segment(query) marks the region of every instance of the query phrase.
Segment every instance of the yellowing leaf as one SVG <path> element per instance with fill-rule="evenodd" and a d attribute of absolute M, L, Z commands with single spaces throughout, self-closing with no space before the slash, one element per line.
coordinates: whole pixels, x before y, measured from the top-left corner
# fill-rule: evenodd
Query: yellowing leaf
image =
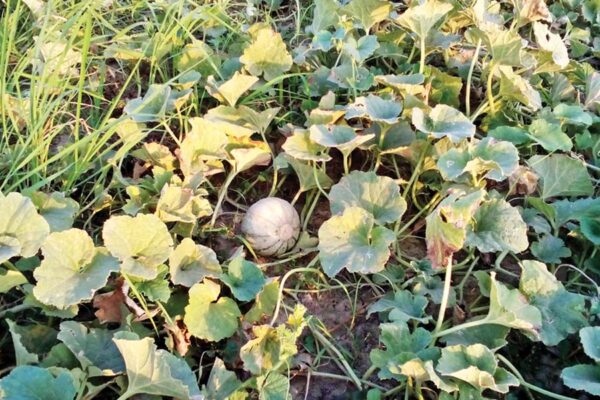
<path fill-rule="evenodd" d="M 259 30 L 253 42 L 246 48 L 243 54 L 240 58 L 240 62 L 245 66 L 246 70 L 255 76 L 259 76 L 264 75 L 264 79 L 268 81 L 275 79 L 292 68 L 292 57 L 288 52 L 285 44 L 282 39 L 280 34 L 268 28 L 264 28 Z"/>

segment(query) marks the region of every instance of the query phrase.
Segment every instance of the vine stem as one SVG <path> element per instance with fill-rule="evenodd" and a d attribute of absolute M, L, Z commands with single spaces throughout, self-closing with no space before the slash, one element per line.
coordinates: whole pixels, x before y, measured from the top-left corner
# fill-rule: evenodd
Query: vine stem
<path fill-rule="evenodd" d="M 28 304 L 18 304 L 18 305 L 8 308 L 4 310 L 0 311 L 0 319 L 3 319 L 7 313 L 17 313 L 28 309 L 33 308 L 33 306 Z"/>
<path fill-rule="evenodd" d="M 217 202 L 214 209 L 210 224 L 210 227 L 214 227 L 217 218 L 219 214 L 225 197 L 229 187 L 236 175 L 236 173 L 232 171 L 228 176 L 226 180 L 220 190 Z"/>
<path fill-rule="evenodd" d="M 425 39 L 426 38 L 422 37 L 420 39 L 420 58 L 419 73 L 422 74 L 423 74 L 425 65 L 425 55 L 426 57 L 425 50 Z"/>
<path fill-rule="evenodd" d="M 486 316 L 485 318 L 468 322 L 458 325 L 452 327 L 441 331 L 435 332 L 432 335 L 434 339 L 448 335 L 456 332 L 462 330 L 479 326 L 484 325 L 488 323 L 488 319 Z"/>
<path fill-rule="evenodd" d="M 468 73 L 467 80 L 465 105 L 466 109 L 466 116 L 470 118 L 470 110 L 471 112 L 470 103 L 470 97 L 472 77 L 476 63 L 477 64 L 479 53 L 481 46 L 483 40 L 479 39 L 476 47 L 470 67 Z"/>
<path fill-rule="evenodd" d="M 509 370 L 516 376 L 522 386 L 523 386 L 527 389 L 531 390 L 553 399 L 562 400 L 577 400 L 574 398 L 557 394 L 544 389 L 532 384 L 525 381 L 523 377 L 514 365 L 506 358 L 500 354 L 496 354 L 497 358 L 506 365 Z"/>
<path fill-rule="evenodd" d="M 434 332 L 434 335 L 441 330 L 444 320 L 445 313 L 448 303 L 451 287 L 452 270 L 453 264 L 452 256 L 450 256 L 446 267 L 444 284 L 443 295 L 440 306 L 440 308 L 436 325 Z"/>

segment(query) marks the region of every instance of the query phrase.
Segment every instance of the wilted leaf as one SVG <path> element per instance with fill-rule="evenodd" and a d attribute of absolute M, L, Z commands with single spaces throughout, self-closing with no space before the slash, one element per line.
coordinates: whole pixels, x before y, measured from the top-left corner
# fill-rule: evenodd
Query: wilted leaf
<path fill-rule="evenodd" d="M 484 191 L 480 190 L 469 194 L 462 192 L 458 192 L 451 194 L 440 203 L 434 211 L 427 216 L 426 221 L 426 231 L 427 253 L 434 268 L 446 266 L 448 259 L 454 253 L 462 248 L 466 239 L 467 227 L 471 224 L 471 220 L 475 212 L 485 195 Z"/>
<path fill-rule="evenodd" d="M 533 22 L 533 29 L 537 44 L 543 50 L 551 53 L 554 63 L 563 68 L 567 67 L 569 63 L 568 51 L 564 41 L 560 36 L 560 35 L 550 32 L 547 25 L 539 22 Z"/>
<path fill-rule="evenodd" d="M 304 317 L 305 308 L 301 305 L 296 307 L 286 324 L 282 324 L 276 327 L 272 327 L 268 325 L 253 326 L 252 331 L 255 338 L 247 342 L 240 350 L 240 357 L 244 364 L 244 369 L 257 375 L 274 369 L 274 367 L 285 368 L 286 365 L 297 352 L 296 341 L 302 332 L 305 324 Z"/>

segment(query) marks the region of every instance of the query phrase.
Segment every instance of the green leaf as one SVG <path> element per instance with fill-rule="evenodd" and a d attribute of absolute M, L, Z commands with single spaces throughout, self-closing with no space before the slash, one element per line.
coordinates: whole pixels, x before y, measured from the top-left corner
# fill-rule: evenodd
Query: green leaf
<path fill-rule="evenodd" d="M 503 347 L 508 343 L 506 337 L 510 329 L 501 325 L 487 324 L 460 330 L 462 331 L 447 335 L 442 338 L 448 346 L 457 345 L 470 345 L 478 343 L 483 344 L 494 351 Z M 482 273 L 489 278 L 489 276 L 481 271 L 477 271 Z"/>
<path fill-rule="evenodd" d="M 22 331 L 18 325 L 10 319 L 6 319 L 6 322 L 9 328 L 9 331 L 12 339 L 15 357 L 17 366 L 23 365 L 27 364 L 38 363 L 39 361 L 38 355 L 34 353 L 29 351 L 23 342 L 23 338 Z"/>
<path fill-rule="evenodd" d="M 343 12 L 350 17 L 359 21 L 366 32 L 369 32 L 372 26 L 387 19 L 392 9 L 392 5 L 389 1 L 383 0 L 353 0 L 343 7 Z"/>
<path fill-rule="evenodd" d="M 216 72 L 222 62 L 209 45 L 202 41 L 192 38 L 192 42 L 185 45 L 179 54 L 175 57 L 174 64 L 175 68 L 180 72 L 192 70 L 199 72 L 203 76 L 208 76 Z"/>
<path fill-rule="evenodd" d="M 566 258 L 571 256 L 571 250 L 565 246 L 565 244 L 563 240 L 557 237 L 547 234 L 531 245 L 531 251 L 533 255 L 542 261 L 548 263 L 560 263 L 562 258 Z"/>
<path fill-rule="evenodd" d="M 465 174 L 469 174 L 473 177 L 480 178 L 485 178 L 497 181 L 502 181 L 511 175 L 518 167 L 519 156 L 518 151 L 512 143 L 508 142 L 497 142 L 492 138 L 487 137 L 475 144 L 470 143 L 466 149 L 452 149 L 441 155 L 438 160 L 437 165 L 442 175 L 445 180 L 460 181 L 465 180 Z"/>
<path fill-rule="evenodd" d="M 428 73 L 428 81 L 431 86 L 431 91 L 429 95 L 429 99 L 436 104 L 442 103 L 455 108 L 461 107 L 459 98 L 463 86 L 462 79 L 459 77 L 448 74 L 434 67 L 426 67 L 425 71 Z"/>
<path fill-rule="evenodd" d="M 501 30 L 498 28 L 493 28 L 484 34 L 486 44 L 492 56 L 494 63 L 500 65 L 506 65 L 518 67 L 522 65 L 521 51 L 523 47 L 522 38 L 515 30 Z"/>
<path fill-rule="evenodd" d="M 583 348 L 587 356 L 593 359 L 597 362 L 600 362 L 600 327 L 595 326 L 593 327 L 586 327 L 582 328 L 579 332 L 580 337 Z"/>
<path fill-rule="evenodd" d="M 530 304 L 518 289 L 510 289 L 496 280 L 495 272 L 491 272 L 490 300 L 490 306 L 488 314 L 485 318 L 487 323 L 502 325 L 511 328 L 520 330 L 531 338 L 537 339 L 542 325 L 542 314 L 537 308 Z"/>
<path fill-rule="evenodd" d="M 581 364 L 563 369 L 561 376 L 566 386 L 576 390 L 582 390 L 596 396 L 600 396 L 600 365 L 592 365 Z"/>
<path fill-rule="evenodd" d="M 192 335 L 205 340 L 212 341 L 217 341 L 232 336 L 237 329 L 241 313 L 235 301 L 226 297 L 219 298 L 220 290 L 219 284 L 205 279 L 202 283 L 198 283 L 192 286 L 189 291 L 189 304 L 185 308 L 184 322 Z"/>
<path fill-rule="evenodd" d="M 531 260 L 525 260 L 521 262 L 522 268 L 520 283 L 520 290 L 528 299 L 531 304 L 540 310 L 542 317 L 542 324 L 540 332 L 541 341 L 548 346 L 554 346 L 569 335 L 576 332 L 587 324 L 587 319 L 584 314 L 585 310 L 585 297 L 579 294 L 568 292 L 557 278 L 548 271 L 546 265 L 540 262 Z"/>
<path fill-rule="evenodd" d="M 479 206 L 484 197 L 485 193 L 482 189 L 468 194 L 461 191 L 455 192 L 443 199 L 433 212 L 428 215 L 426 219 L 426 231 L 427 253 L 430 260 L 434 268 L 446 267 L 449 257 L 463 247 L 466 237 L 467 231 L 467 227 L 471 222 L 473 215 Z"/>
<path fill-rule="evenodd" d="M 406 201 L 400 195 L 399 186 L 393 179 L 383 176 L 379 176 L 374 172 L 353 171 L 348 175 L 344 176 L 339 182 L 332 187 L 329 197 L 331 210 L 333 214 L 342 214 L 347 209 L 351 207 L 359 207 L 371 214 L 377 223 L 382 224 L 395 222 L 399 220 L 407 209 Z"/>
<path fill-rule="evenodd" d="M 593 111 L 597 111 L 598 107 L 598 103 L 600 103 L 600 73 L 594 72 L 587 76 L 585 90 L 585 108 Z"/>
<path fill-rule="evenodd" d="M 420 38 L 425 39 L 431 30 L 451 11 L 453 7 L 450 3 L 434 0 L 428 0 L 408 9 L 395 20 L 400 24 L 400 25 L 414 33 Z"/>
<path fill-rule="evenodd" d="M 104 224 L 102 235 L 105 244 L 111 254 L 120 260 L 122 271 L 137 277 L 150 280 L 155 278 L 158 274 L 158 266 L 167 260 L 172 250 L 173 241 L 166 226 L 157 216 L 150 214 L 139 214 L 135 217 L 125 216 L 111 216 Z"/>
<path fill-rule="evenodd" d="M 336 125 L 312 125 L 310 128 L 310 139 L 316 143 L 325 147 L 337 148 L 347 157 L 353 150 L 373 138 L 373 135 L 357 135 L 353 128 L 348 126 Z"/>
<path fill-rule="evenodd" d="M 240 387 L 242 383 L 238 379 L 235 373 L 227 370 L 223 362 L 220 358 L 216 358 L 214 362 L 206 385 L 202 390 L 202 395 L 207 399 L 226 399 Z"/>
<path fill-rule="evenodd" d="M 323 268 L 326 274 L 331 277 L 335 276 L 344 268 L 351 272 L 372 273 L 382 271 L 390 255 L 389 247 L 395 238 L 394 233 L 388 229 L 380 226 L 375 226 L 375 219 L 370 213 L 359 207 L 349 207 L 344 209 L 343 215 L 335 215 L 321 225 L 318 233 L 319 239 L 319 257 Z"/>
<path fill-rule="evenodd" d="M 241 301 L 250 301 L 258 294 L 265 284 L 266 279 L 260 268 L 254 263 L 245 259 L 241 254 L 228 263 L 227 273 L 220 276 L 220 280 L 229 287 L 235 298 Z"/>
<path fill-rule="evenodd" d="M 318 144 L 311 139 L 309 130 L 299 129 L 294 131 L 292 135 L 288 137 L 282 147 L 285 152 L 291 156 L 299 160 L 314 161 L 328 161 L 332 158 L 327 153 L 327 148 Z"/>
<path fill-rule="evenodd" d="M 529 131 L 533 139 L 549 152 L 554 152 L 558 150 L 565 151 L 570 151 L 573 146 L 571 139 L 563 132 L 559 123 L 550 122 L 544 119 L 535 119 L 529 127 Z"/>
<path fill-rule="evenodd" d="M 4 196 L 0 193 L 0 208 L 2 212 L 0 215 L 0 263 L 4 263 L 14 256 L 31 257 L 35 255 L 46 238 L 50 231 L 49 225 L 43 217 L 39 215 L 32 201 L 18 193 L 14 192 Z"/>
<path fill-rule="evenodd" d="M 77 359 L 80 363 L 82 368 L 91 376 L 111 376 L 125 371 L 125 364 L 117 347 L 113 341 L 115 333 L 105 329 L 96 329 L 92 328 L 88 330 L 84 325 L 74 321 L 65 321 L 60 324 L 60 331 L 57 338 L 64 343 Z M 136 334 L 123 331 L 119 333 L 121 339 L 127 335 L 131 338 L 137 339 Z"/>
<path fill-rule="evenodd" d="M 56 377 L 51 374 L 47 369 L 31 366 L 18 366 L 11 371 L 10 374 L 0 380 L 0 393 L 5 399 L 16 400 L 74 400 L 77 393 L 73 376 L 65 370 L 59 371 Z"/>
<path fill-rule="evenodd" d="M 159 273 L 153 280 L 138 279 L 134 277 L 130 278 L 137 290 L 145 296 L 149 301 L 159 301 L 165 303 L 168 301 L 171 294 L 171 290 L 168 279 L 166 277 L 168 273 L 169 269 L 166 265 L 162 264 L 158 267 Z"/>
<path fill-rule="evenodd" d="M 257 386 L 259 393 L 259 400 L 291 400 L 293 396 L 288 392 L 291 386 L 290 381 L 287 376 L 281 374 L 279 373 L 271 372 L 267 374 L 257 377 Z"/>
<path fill-rule="evenodd" d="M 37 284 L 32 291 L 35 297 L 43 303 L 62 309 L 91 299 L 96 291 L 105 286 L 111 272 L 119 271 L 119 262 L 109 255 L 105 248 L 96 248 L 91 237 L 83 230 L 73 228 L 65 231 L 52 233 L 43 244 L 42 251 L 44 258 L 39 267 L 34 270 L 34 274 Z"/>
<path fill-rule="evenodd" d="M 268 28 L 261 28 L 255 35 L 252 42 L 244 51 L 239 61 L 245 66 L 246 70 L 255 76 L 259 76 L 264 75 L 264 79 L 268 81 L 277 78 L 292 68 L 292 57 L 288 52 L 285 43 L 282 39 L 280 34 Z"/>
<path fill-rule="evenodd" d="M 303 192 L 318 188 L 317 179 L 321 188 L 330 188 L 333 182 L 325 172 L 320 169 L 316 169 L 316 179 L 315 176 L 315 168 L 307 163 L 298 160 L 284 152 L 279 154 L 276 158 L 274 164 L 278 170 L 287 169 L 288 165 L 293 170 L 293 174 L 298 178 L 300 185 L 300 190 Z"/>
<path fill-rule="evenodd" d="M 561 196 L 591 196 L 594 192 L 594 188 L 591 179 L 584 164 L 579 160 L 563 154 L 553 154 L 548 156 L 537 155 L 532 157 L 527 161 L 530 166 L 541 179 L 541 196 L 544 200 L 552 197 Z"/>
<path fill-rule="evenodd" d="M 527 143 L 531 140 L 529 135 L 527 131 L 518 127 L 504 126 L 498 126 L 488 132 L 488 136 L 501 140 L 507 141 L 512 143 L 516 145 Z"/>
<path fill-rule="evenodd" d="M 288 319 L 287 323 L 274 327 L 267 325 L 253 326 L 252 331 L 255 338 L 247 342 L 240 350 L 240 357 L 244 364 L 244 369 L 256 375 L 262 374 L 268 371 L 272 371 L 276 367 L 283 369 L 291 361 L 293 356 L 297 353 L 296 341 L 302 332 L 305 324 L 304 316 L 305 308 L 302 306 L 296 306 L 294 312 Z"/>
<path fill-rule="evenodd" d="M 270 278 L 264 286 L 261 291 L 256 297 L 256 299 L 252 307 L 244 316 L 244 320 L 250 323 L 255 323 L 261 320 L 263 316 L 271 316 L 278 302 L 279 296 L 279 282 L 278 278 Z"/>
<path fill-rule="evenodd" d="M 134 122 L 150 122 L 159 121 L 166 117 L 167 113 L 175 109 L 176 103 L 181 94 L 172 90 L 170 86 L 166 84 L 151 84 L 144 96 L 129 100 L 123 109 L 124 113 L 128 114 Z"/>
<path fill-rule="evenodd" d="M 566 124 L 578 127 L 588 127 L 592 125 L 594 121 L 591 114 L 584 111 L 582 106 L 577 104 L 573 105 L 562 103 L 556 106 L 553 111 L 553 114 L 560 119 Z"/>
<path fill-rule="evenodd" d="M 55 192 L 48 194 L 41 192 L 33 192 L 30 197 L 42 217 L 48 222 L 51 232 L 62 231 L 72 227 L 75 217 L 79 210 L 79 204 L 74 200 L 65 196 L 63 193 Z"/>
<path fill-rule="evenodd" d="M 381 333 L 379 339 L 381 343 L 385 346 L 385 350 L 379 349 L 371 350 L 369 357 L 373 366 L 379 369 L 378 376 L 381 379 L 398 379 L 400 375 L 390 370 L 391 366 L 401 365 L 416 358 L 422 360 L 431 360 L 436 359 L 439 355 L 439 350 L 436 348 L 428 348 L 431 341 L 431 334 L 425 329 L 420 327 L 415 329 L 412 334 L 405 323 L 395 322 L 380 324 Z"/>
<path fill-rule="evenodd" d="M 241 95 L 251 88 L 259 79 L 254 76 L 243 75 L 236 71 L 232 78 L 219 84 L 218 84 L 211 75 L 208 79 L 208 82 L 206 88 L 209 94 L 214 97 L 222 103 L 226 103 L 230 106 L 235 106 Z"/>
<path fill-rule="evenodd" d="M 389 312 L 388 317 L 390 321 L 399 322 L 406 322 L 413 320 L 423 323 L 427 322 L 432 318 L 429 316 L 425 316 L 425 309 L 428 303 L 427 299 L 421 295 L 415 295 L 407 290 L 401 290 L 394 293 L 393 298 L 385 297 L 370 305 L 368 309 L 368 315 L 375 313 Z"/>
<path fill-rule="evenodd" d="M 206 277 L 216 277 L 220 275 L 222 271 L 221 266 L 214 251 L 208 247 L 197 244 L 190 238 L 184 238 L 171 254 L 169 257 L 169 261 L 171 280 L 174 284 L 190 287 L 201 281 Z"/>
<path fill-rule="evenodd" d="M 151 337 L 138 340 L 122 339 L 113 339 L 125 362 L 128 381 L 127 391 L 121 396 L 125 398 L 138 394 L 148 394 L 186 399 L 201 395 L 193 372 L 185 361 L 164 350 L 158 350 Z"/>
<path fill-rule="evenodd" d="M 474 223 L 472 228 L 468 229 L 466 241 L 467 245 L 477 247 L 479 251 L 486 253 L 492 252 L 509 251 L 516 253 L 520 253 L 528 248 L 529 244 L 527 236 L 527 226 L 523 220 L 517 208 L 514 207 L 504 200 L 500 199 L 493 199 L 482 204 L 474 214 Z"/>
<path fill-rule="evenodd" d="M 448 137 L 451 141 L 456 143 L 465 138 L 472 137 L 475 133 L 475 126 L 466 116 L 456 109 L 444 104 L 438 104 L 426 115 L 422 109 L 418 108 L 414 108 L 412 112 L 412 124 L 420 131 L 431 135 L 435 138 L 439 138 Z"/>
<path fill-rule="evenodd" d="M 310 26 L 307 27 L 307 31 L 309 31 L 314 35 L 329 28 L 337 23 L 339 19 L 338 10 L 339 12 L 340 6 L 336 0 L 315 0 L 314 2 L 313 17 Z"/>
<path fill-rule="evenodd" d="M 398 117 L 402 111 L 402 107 L 401 103 L 391 100 L 385 100 L 378 96 L 370 94 L 366 97 L 358 97 L 354 102 L 346 107 L 346 111 L 345 118 L 348 119 L 365 117 L 372 121 L 388 124 L 393 124 L 398 122 Z"/>
<path fill-rule="evenodd" d="M 343 46 L 343 50 L 353 59 L 357 62 L 360 63 L 364 62 L 368 57 L 372 56 L 376 49 L 380 47 L 379 43 L 375 35 L 367 35 L 359 37 L 358 41 L 351 36 L 347 38 Z"/>
<path fill-rule="evenodd" d="M 480 390 L 484 390 L 488 389 L 502 393 L 508 393 L 510 386 L 518 386 L 519 382 L 517 378 L 507 371 L 499 367 L 492 351 L 482 344 L 474 344 L 469 346 L 459 345 L 446 347 L 442 349 L 441 356 L 436 368 L 438 372 L 445 376 L 449 376 L 466 382 Z"/>

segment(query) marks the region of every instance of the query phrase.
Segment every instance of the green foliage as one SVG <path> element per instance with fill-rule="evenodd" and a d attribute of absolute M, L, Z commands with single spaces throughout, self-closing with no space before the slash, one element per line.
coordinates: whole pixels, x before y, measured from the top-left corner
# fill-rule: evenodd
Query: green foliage
<path fill-rule="evenodd" d="M 580 397 L 600 395 L 598 270 L 600 237 L 600 74 L 595 70 L 600 48 L 600 3 L 596 0 L 556 2 L 536 0 L 453 2 L 442 0 L 395 2 L 387 0 L 248 1 L 56 2 L 9 0 L 0 14 L 0 290 L 0 323 L 6 331 L 0 343 L 0 399 L 176 398 L 181 399 L 284 399 L 342 395 L 349 398 L 483 399 L 490 397 Z M 287 204 L 294 220 L 291 238 L 279 208 L 261 200 L 275 198 Z M 264 204 L 249 236 L 245 222 L 256 204 Z M 562 370 L 563 384 L 550 385 L 541 378 Z M 333 381 L 338 386 L 330 394 L 317 391 Z M 286 245 L 269 252 L 270 240 Z"/>
<path fill-rule="evenodd" d="M 373 172 L 366 172 L 354 171 L 343 178 L 331 188 L 330 195 L 330 199 L 331 209 L 334 214 L 343 214 L 346 209 L 353 207 L 359 207 L 372 215 L 376 222 L 380 224 L 391 223 L 399 220 L 407 209 L 406 201 L 400 196 L 399 187 L 391 178 L 377 175 Z"/>
<path fill-rule="evenodd" d="M 319 257 L 325 273 L 332 278 L 344 269 L 352 272 L 371 273 L 383 270 L 390 255 L 389 247 L 395 238 L 393 232 L 386 228 L 375 224 L 375 219 L 370 213 L 359 207 L 352 206 L 344 209 L 343 214 L 334 216 L 325 222 L 319 229 Z"/>
<path fill-rule="evenodd" d="M 33 293 L 38 300 L 45 304 L 62 309 L 78 304 L 83 301 L 91 299 L 95 292 L 105 286 L 110 274 L 119 269 L 118 260 L 109 255 L 105 248 L 95 248 L 93 241 L 85 231 L 73 228 L 65 231 L 51 233 L 42 246 L 42 253 L 44 258 L 39 267 L 34 270 L 34 276 L 38 284 L 33 288 Z"/>
<path fill-rule="evenodd" d="M 18 193 L 10 193 L 5 196 L 0 193 L 0 207 L 3 211 L 0 220 L 0 262 L 4 262 L 15 256 L 31 257 L 35 255 L 48 235 L 50 230 L 49 226 L 45 219 L 39 215 L 34 205 L 30 199 Z"/>
<path fill-rule="evenodd" d="M 185 314 L 184 321 L 192 335 L 208 341 L 217 341 L 229 337 L 234 334 L 238 326 L 241 313 L 235 301 L 227 297 L 219 297 L 220 291 L 220 286 L 216 283 L 210 280 L 204 280 L 203 283 L 198 283 L 192 286 L 189 291 L 190 302 L 185 308 Z"/>
<path fill-rule="evenodd" d="M 185 361 L 164 350 L 158 350 L 151 338 L 138 339 L 114 338 L 113 340 L 122 356 L 125 364 L 128 380 L 127 390 L 122 397 L 127 398 L 140 393 L 183 398 L 190 398 L 200 394 L 199 388 L 193 373 Z"/>
<path fill-rule="evenodd" d="M 114 216 L 105 222 L 102 232 L 104 242 L 110 253 L 121 261 L 121 271 L 145 279 L 154 279 L 158 274 L 158 265 L 167 260 L 172 251 L 173 241 L 164 223 L 156 215 L 146 214 L 140 214 L 134 217 L 124 216 Z"/>

